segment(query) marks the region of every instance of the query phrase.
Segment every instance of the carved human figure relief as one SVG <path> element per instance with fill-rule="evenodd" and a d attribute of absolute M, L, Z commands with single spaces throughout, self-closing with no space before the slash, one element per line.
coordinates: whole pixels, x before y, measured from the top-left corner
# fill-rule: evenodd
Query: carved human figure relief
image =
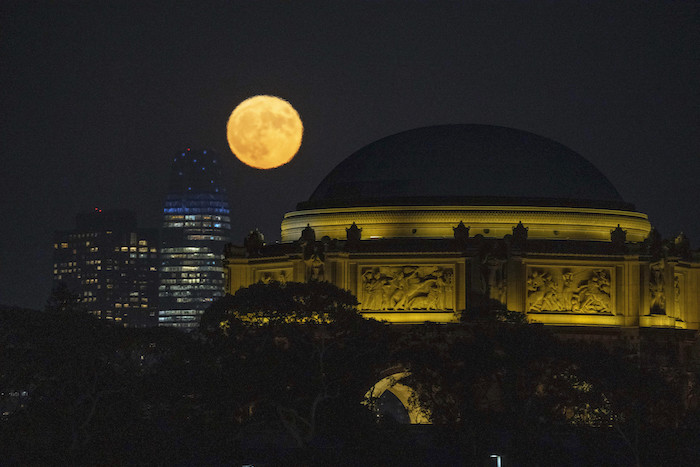
<path fill-rule="evenodd" d="M 277 281 L 283 284 L 287 282 L 291 276 L 291 270 L 284 270 L 273 270 L 257 271 L 256 275 L 257 281 L 267 284 L 273 281 Z"/>
<path fill-rule="evenodd" d="M 677 319 L 682 319 L 683 313 L 682 288 L 683 277 L 679 274 L 674 274 L 674 307 L 675 311 L 674 316 Z"/>
<path fill-rule="evenodd" d="M 650 314 L 666 314 L 666 297 L 665 290 L 664 269 L 663 264 L 658 263 L 650 266 L 650 280 L 649 284 L 650 300 Z"/>
<path fill-rule="evenodd" d="M 453 269 L 448 267 L 434 266 L 376 266 L 361 268 L 361 279 L 362 283 L 360 301 L 360 309 L 366 310 L 454 310 L 452 293 L 454 289 L 452 285 Z"/>
<path fill-rule="evenodd" d="M 611 273 L 605 269 L 582 268 L 539 267 L 529 269 L 527 283 L 527 308 L 529 312 L 564 312 L 587 313 L 609 313 L 613 311 L 611 295 Z"/>
<path fill-rule="evenodd" d="M 324 261 L 322 256 L 314 252 L 309 258 L 304 261 L 307 267 L 307 281 L 321 281 L 325 280 L 325 268 Z"/>
<path fill-rule="evenodd" d="M 489 293 L 489 298 L 505 304 L 506 283 L 504 266 L 507 260 L 493 257 L 489 257 L 485 263 L 487 270 L 487 276 L 486 281 Z"/>

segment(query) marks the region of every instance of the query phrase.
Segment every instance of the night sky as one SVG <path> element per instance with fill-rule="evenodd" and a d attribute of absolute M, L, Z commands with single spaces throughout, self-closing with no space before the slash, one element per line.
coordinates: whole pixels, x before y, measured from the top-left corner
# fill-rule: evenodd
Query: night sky
<path fill-rule="evenodd" d="M 478 123 L 514 127 L 556 140 L 587 158 L 611 180 L 624 199 L 645 213 L 666 238 L 684 230 L 694 248 L 700 247 L 700 2 L 489 1 L 485 2 L 395 1 L 338 1 L 108 2 L 42 2 L 0 1 L 0 137 L 0 303 L 42 309 L 51 288 L 53 231 L 73 228 L 75 214 L 96 207 L 133 209 L 143 227 L 158 226 L 172 156 L 185 147 L 209 147 L 221 153 L 232 210 L 234 239 L 239 243 L 248 231 L 258 226 L 269 241 L 278 240 L 282 216 L 308 197 L 327 172 L 354 151 L 382 137 L 415 127 L 451 123 Z M 258 93 L 287 98 L 301 115 L 305 128 L 301 151 L 291 163 L 271 171 L 257 171 L 238 162 L 228 149 L 225 132 L 227 117 L 239 102 Z"/>

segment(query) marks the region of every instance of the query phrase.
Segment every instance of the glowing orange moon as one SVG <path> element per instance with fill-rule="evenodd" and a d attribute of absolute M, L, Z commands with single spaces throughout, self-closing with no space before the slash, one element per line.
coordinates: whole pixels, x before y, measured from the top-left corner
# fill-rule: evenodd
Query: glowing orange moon
<path fill-rule="evenodd" d="M 302 141 L 303 127 L 299 114 L 287 101 L 277 97 L 266 95 L 259 95 L 247 99 L 240 103 L 233 111 L 227 123 L 227 139 L 232 152 L 242 162 L 252 167 L 260 169 L 271 169 L 287 163 L 295 156 L 299 149 Z"/>

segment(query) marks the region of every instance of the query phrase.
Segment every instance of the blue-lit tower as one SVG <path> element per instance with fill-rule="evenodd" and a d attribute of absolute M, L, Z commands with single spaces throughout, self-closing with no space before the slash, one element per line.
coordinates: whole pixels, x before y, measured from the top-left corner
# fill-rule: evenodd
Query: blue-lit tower
<path fill-rule="evenodd" d="M 193 328 L 198 326 L 200 316 L 213 300 L 224 295 L 224 271 L 222 263 L 224 245 L 230 241 L 230 212 L 225 190 L 222 185 L 218 157 L 213 151 L 188 148 L 173 157 L 168 193 L 164 205 L 162 232 L 159 298 L 159 325 L 183 328 Z"/>

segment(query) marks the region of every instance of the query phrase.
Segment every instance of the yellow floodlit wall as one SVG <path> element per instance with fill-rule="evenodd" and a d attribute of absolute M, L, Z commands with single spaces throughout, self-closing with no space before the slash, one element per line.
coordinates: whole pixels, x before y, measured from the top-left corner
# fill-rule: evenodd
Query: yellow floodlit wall
<path fill-rule="evenodd" d="M 641 242 L 647 237 L 651 229 L 647 216 L 639 212 L 604 209 L 555 207 L 485 206 L 380 206 L 374 207 L 331 208 L 299 211 L 287 213 L 282 223 L 281 236 L 283 242 L 294 241 L 299 238 L 303 229 L 308 225 L 314 229 L 318 239 L 324 236 L 341 239 L 346 238 L 346 228 L 354 222 L 363 229 L 362 234 L 363 239 L 400 237 L 449 238 L 453 236 L 453 229 L 461 221 L 470 228 L 470 236 L 480 234 L 488 238 L 499 238 L 512 233 L 512 228 L 520 222 L 528 227 L 528 237 L 536 239 L 561 239 L 610 241 L 610 231 L 619 226 L 627 232 L 627 240 L 631 242 Z"/>

